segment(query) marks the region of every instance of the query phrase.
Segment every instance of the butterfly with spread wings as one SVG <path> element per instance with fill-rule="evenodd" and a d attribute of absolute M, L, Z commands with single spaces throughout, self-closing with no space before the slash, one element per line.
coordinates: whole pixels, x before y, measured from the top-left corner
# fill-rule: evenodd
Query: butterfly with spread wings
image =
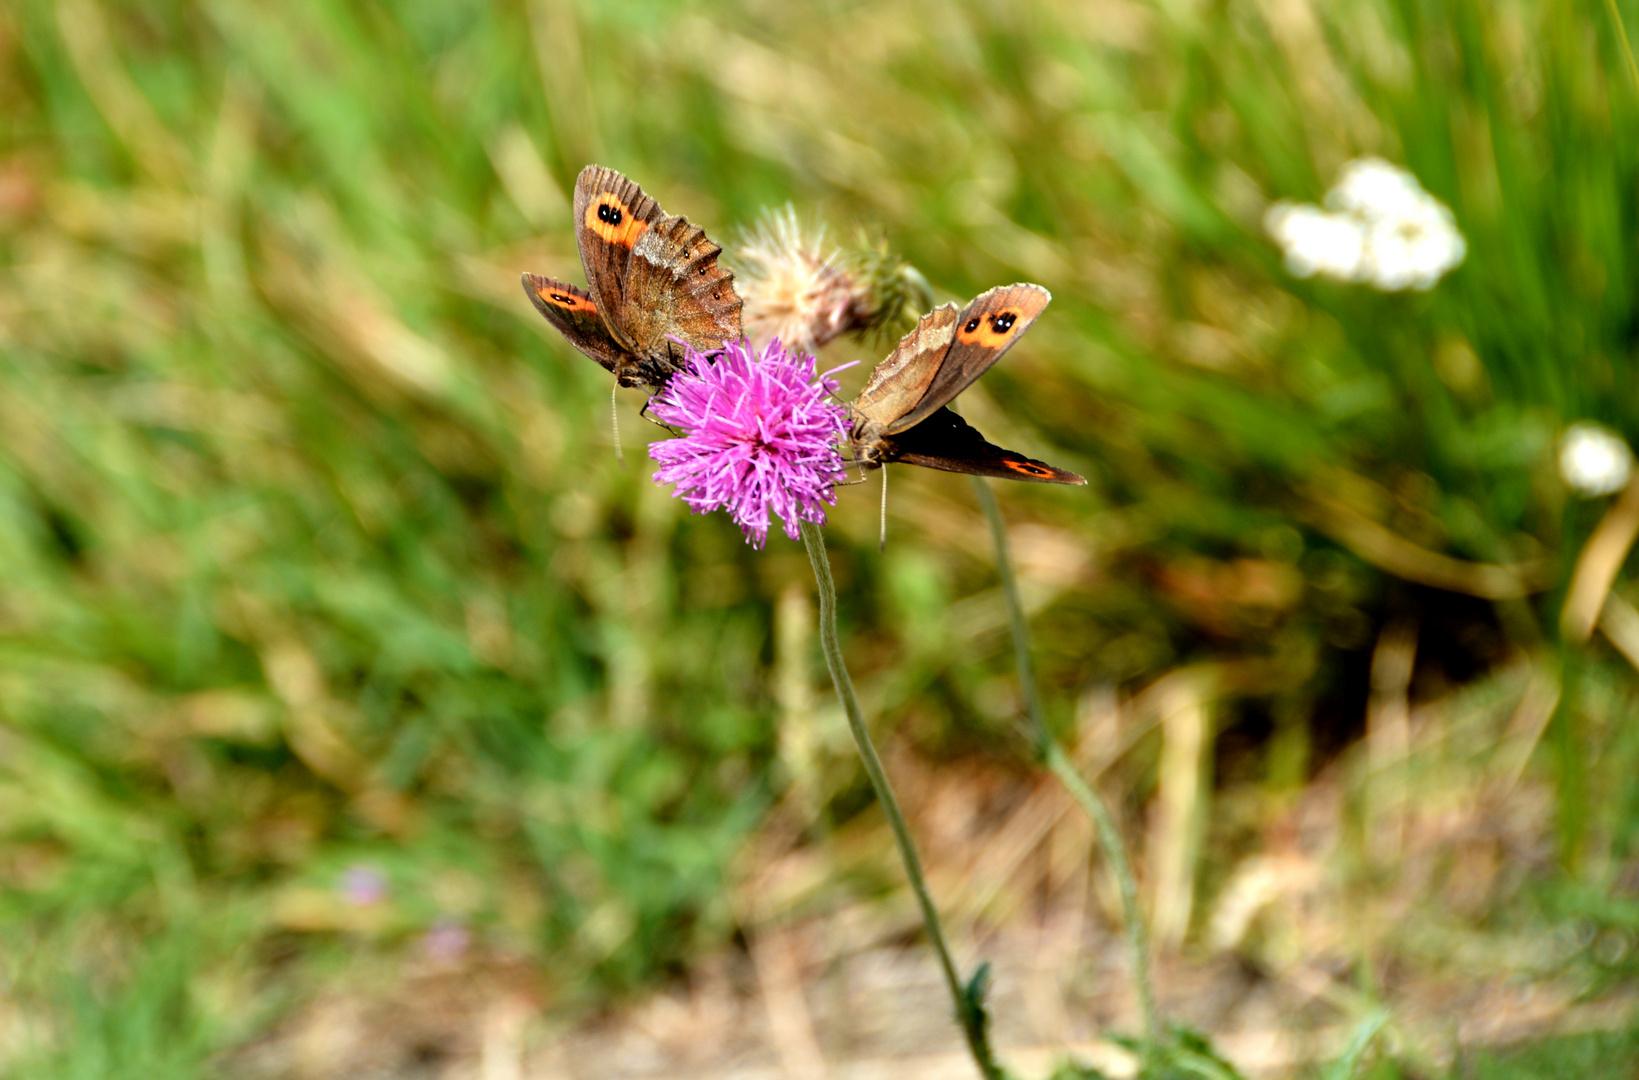
<path fill-rule="evenodd" d="M 521 276 L 525 292 L 536 308 L 575 347 L 615 375 L 618 385 L 660 387 L 683 366 L 684 350 L 679 341 L 705 353 L 721 348 L 725 342 L 742 339 L 741 300 L 734 289 L 732 273 L 717 262 L 722 249 L 686 218 L 667 215 L 638 185 L 614 170 L 592 165 L 581 171 L 575 187 L 574 217 L 578 246 L 588 285 L 586 290 L 529 272 Z"/>

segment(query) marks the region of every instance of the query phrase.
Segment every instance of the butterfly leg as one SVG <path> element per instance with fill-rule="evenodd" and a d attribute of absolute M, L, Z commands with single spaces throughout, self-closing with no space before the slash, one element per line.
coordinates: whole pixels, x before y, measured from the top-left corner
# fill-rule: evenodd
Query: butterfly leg
<path fill-rule="evenodd" d="M 853 486 L 866 483 L 868 479 L 864 467 L 864 462 L 859 459 L 844 459 L 843 463 L 845 468 L 850 465 L 859 467 L 859 475 L 858 479 L 838 481 L 835 486 Z"/>
<path fill-rule="evenodd" d="M 653 403 L 654 395 L 650 395 L 640 408 L 640 417 L 655 425 L 663 428 L 673 435 L 678 436 L 681 432 L 670 425 L 649 415 L 649 405 Z"/>

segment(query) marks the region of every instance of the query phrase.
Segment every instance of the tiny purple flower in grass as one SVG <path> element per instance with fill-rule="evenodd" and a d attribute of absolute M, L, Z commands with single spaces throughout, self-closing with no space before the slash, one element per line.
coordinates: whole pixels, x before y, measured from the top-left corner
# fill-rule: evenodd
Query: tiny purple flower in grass
<path fill-rule="evenodd" d="M 441 963 L 451 963 L 463 957 L 471 943 L 471 936 L 468 930 L 459 923 L 446 918 L 438 921 L 422 938 L 422 948 L 429 959 Z"/>
<path fill-rule="evenodd" d="M 756 548 L 764 547 L 772 513 L 782 520 L 787 537 L 798 537 L 798 521 L 826 522 L 822 503 L 835 504 L 834 485 L 844 477 L 838 444 L 848 431 L 847 408 L 830 400 L 840 384 L 817 373 L 813 356 L 787 351 L 774 339 L 759 354 L 746 342 L 729 343 L 721 353 L 708 356 L 688 347 L 685 366 L 653 400 L 648 411 L 658 419 L 683 431 L 682 437 L 650 444 L 650 456 L 662 465 L 655 474 L 656 482 L 675 485 L 675 492 L 696 514 L 724 508 Z"/>
<path fill-rule="evenodd" d="M 353 906 L 365 907 L 374 905 L 386 900 L 389 889 L 388 880 L 381 870 L 366 864 L 354 864 L 345 869 L 337 886 L 337 890 L 345 901 Z"/>

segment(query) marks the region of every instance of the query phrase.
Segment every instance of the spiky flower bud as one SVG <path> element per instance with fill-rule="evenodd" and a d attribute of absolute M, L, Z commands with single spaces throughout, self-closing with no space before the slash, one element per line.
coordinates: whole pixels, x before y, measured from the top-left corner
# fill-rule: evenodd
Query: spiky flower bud
<path fill-rule="evenodd" d="M 735 251 L 740 291 L 745 302 L 743 321 L 748 337 L 757 341 L 780 340 L 792 348 L 811 353 L 846 332 L 864 336 L 878 330 L 894 330 L 908 313 L 913 317 L 931 304 L 927 283 L 911 265 L 888 251 L 885 244 L 861 244 L 846 253 L 831 245 L 823 224 L 805 228 L 790 205 L 779 211 L 766 212 L 756 227 L 739 238 Z"/>

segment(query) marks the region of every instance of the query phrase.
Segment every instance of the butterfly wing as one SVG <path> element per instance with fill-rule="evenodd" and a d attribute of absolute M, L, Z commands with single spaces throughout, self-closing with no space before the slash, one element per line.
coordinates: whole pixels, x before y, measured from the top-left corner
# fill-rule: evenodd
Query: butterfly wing
<path fill-rule="evenodd" d="M 575 205 L 577 237 L 591 295 L 612 335 L 622 347 L 640 358 L 643 380 L 657 385 L 681 367 L 682 350 L 671 337 L 705 352 L 742 337 L 741 300 L 734 289 L 732 273 L 718 263 L 721 248 L 685 218 L 668 216 L 639 186 L 614 170 L 589 165 L 577 179 Z"/>
<path fill-rule="evenodd" d="M 959 312 L 954 304 L 946 304 L 921 317 L 916 327 L 903 336 L 891 354 L 876 367 L 869 381 L 852 405 L 853 412 L 878 431 L 887 429 L 915 407 L 924 396 L 938 373 L 956 333 Z"/>
<path fill-rule="evenodd" d="M 612 336 L 600 317 L 595 302 L 588 293 L 573 286 L 535 274 L 526 273 L 521 276 L 525 292 L 535 307 L 572 345 L 613 373 L 630 362 L 630 357 Z"/>
<path fill-rule="evenodd" d="M 1087 484 L 1083 477 L 989 443 L 979 432 L 948 408 L 940 408 L 914 428 L 886 439 L 886 460 L 946 471 L 1018 480 L 1076 485 Z"/>
<path fill-rule="evenodd" d="M 918 425 L 946 405 L 997 361 L 1029 328 L 1051 300 L 1049 291 L 1038 285 L 1025 283 L 994 288 L 980 295 L 963 308 L 956 319 L 952 339 L 922 395 L 913 405 L 885 426 L 885 433 L 891 435 L 907 431 Z"/>
<path fill-rule="evenodd" d="M 661 216 L 638 238 L 628 270 L 622 324 L 638 353 L 664 367 L 680 367 L 682 352 L 673 337 L 700 351 L 713 351 L 744 336 L 741 321 L 742 302 L 734 287 L 732 273 L 718 262 L 722 248 L 684 217 Z"/>
<path fill-rule="evenodd" d="M 575 186 L 574 211 L 577 241 L 590 295 L 612 335 L 627 352 L 638 352 L 625 328 L 625 311 L 630 301 L 628 284 L 637 244 L 653 224 L 665 216 L 656 203 L 638 185 L 613 170 L 590 164 L 580 173 Z"/>

